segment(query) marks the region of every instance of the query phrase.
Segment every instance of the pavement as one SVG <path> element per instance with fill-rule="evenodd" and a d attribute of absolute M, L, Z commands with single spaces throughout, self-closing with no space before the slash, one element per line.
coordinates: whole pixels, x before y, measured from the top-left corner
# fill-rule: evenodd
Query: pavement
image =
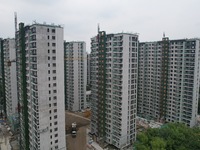
<path fill-rule="evenodd" d="M 66 135 L 67 149 L 70 150 L 86 150 L 86 130 L 89 126 L 90 122 L 90 119 L 86 118 L 82 116 L 81 117 L 81 113 L 74 113 L 66 111 Z M 72 137 L 71 132 L 71 124 L 73 123 L 76 122 L 77 126 L 77 133 L 76 137 Z"/>
<path fill-rule="evenodd" d="M 86 150 L 102 150 L 104 149 L 100 147 L 99 144 L 92 140 L 88 133 L 91 131 L 88 129 L 86 131 L 87 135 L 86 133 L 87 148 Z"/>
<path fill-rule="evenodd" d="M 6 127 L 7 126 L 5 126 L 1 124 L 0 125 L 0 150 L 8 150 L 10 147 L 9 140 L 11 136 L 8 131 Z"/>
<path fill-rule="evenodd" d="M 74 113 L 68 111 L 67 113 L 71 115 L 75 116 L 79 118 L 83 118 L 82 119 L 90 121 L 91 120 L 87 118 Z"/>

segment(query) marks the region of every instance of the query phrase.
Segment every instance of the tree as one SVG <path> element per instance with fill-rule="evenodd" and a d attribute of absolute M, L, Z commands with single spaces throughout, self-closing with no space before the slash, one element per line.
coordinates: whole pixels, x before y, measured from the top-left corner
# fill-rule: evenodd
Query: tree
<path fill-rule="evenodd" d="M 139 150 L 143 148 L 145 149 L 154 150 L 200 150 L 200 129 L 198 128 L 190 128 L 183 124 L 179 123 L 168 123 L 161 128 L 159 129 L 149 129 L 146 131 L 137 135 L 137 140 L 134 145 L 136 149 L 137 150 Z"/>
<path fill-rule="evenodd" d="M 165 150 L 166 148 L 166 143 L 162 138 L 158 137 L 154 137 L 154 139 L 153 137 L 151 143 L 150 141 L 152 149 L 155 150 Z"/>

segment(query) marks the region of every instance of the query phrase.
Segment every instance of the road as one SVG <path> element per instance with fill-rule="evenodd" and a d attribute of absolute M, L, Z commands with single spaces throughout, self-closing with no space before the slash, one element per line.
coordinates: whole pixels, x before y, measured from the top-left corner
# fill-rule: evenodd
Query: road
<path fill-rule="evenodd" d="M 66 137 L 67 147 L 68 150 L 86 150 L 86 129 L 89 128 L 90 121 L 91 120 L 82 116 L 78 113 L 66 112 L 66 123 L 67 133 Z M 71 128 L 71 124 L 74 122 L 78 123 L 77 124 L 77 136 L 75 138 L 71 136 L 71 132 L 70 134 Z"/>
<path fill-rule="evenodd" d="M 86 128 L 84 127 L 80 127 L 77 133 L 77 136 L 75 138 L 70 135 L 72 134 L 68 134 L 67 139 L 67 146 L 68 150 L 86 150 Z"/>
<path fill-rule="evenodd" d="M 5 126 L 4 125 L 0 125 L 0 150 L 6 150 L 9 148 L 7 147 L 9 144 L 9 140 L 10 136 Z"/>
<path fill-rule="evenodd" d="M 83 118 L 82 119 L 90 121 L 90 119 L 84 117 L 77 114 L 70 112 L 66 112 L 70 115 L 75 116 L 79 118 Z"/>

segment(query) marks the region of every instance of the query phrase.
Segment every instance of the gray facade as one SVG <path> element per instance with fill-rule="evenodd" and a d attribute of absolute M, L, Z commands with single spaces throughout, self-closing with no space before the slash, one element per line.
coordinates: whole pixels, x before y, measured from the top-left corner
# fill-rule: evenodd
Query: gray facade
<path fill-rule="evenodd" d="M 131 145 L 136 139 L 136 122 L 137 88 L 137 66 L 138 40 L 138 36 L 134 34 L 125 33 L 113 34 L 107 34 L 103 31 L 100 31 L 96 37 L 91 38 L 91 105 L 92 114 L 91 121 L 91 130 L 92 134 L 96 137 L 99 142 L 103 141 L 116 147 L 120 149 L 125 148 Z"/>
<path fill-rule="evenodd" d="M 17 65 L 17 73 L 18 95 L 19 100 L 20 134 L 20 149 L 25 150 L 34 150 L 53 149 L 51 150 L 60 149 L 66 150 L 65 127 L 65 120 L 64 97 L 64 60 L 63 33 L 63 29 L 61 26 L 41 24 L 34 24 L 29 26 L 25 26 L 24 23 L 19 23 L 19 31 L 17 31 L 17 50 L 16 48 L 17 57 L 16 61 Z"/>
<path fill-rule="evenodd" d="M 79 41 L 75 42 L 65 42 L 65 89 L 65 99 L 66 109 L 72 111 L 78 111 L 86 108 L 86 94 L 87 74 L 87 62 L 86 47 L 86 43 L 84 42 Z"/>
<path fill-rule="evenodd" d="M 150 42 L 143 42 L 139 44 L 139 48 L 138 87 L 138 115 L 150 119 L 152 119 L 163 122 L 182 122 L 186 124 L 191 127 L 196 124 L 197 111 L 198 107 L 199 89 L 199 71 L 200 67 L 199 63 L 200 59 L 199 55 L 200 51 L 200 39 L 190 39 L 170 40 L 164 37 L 162 41 Z"/>

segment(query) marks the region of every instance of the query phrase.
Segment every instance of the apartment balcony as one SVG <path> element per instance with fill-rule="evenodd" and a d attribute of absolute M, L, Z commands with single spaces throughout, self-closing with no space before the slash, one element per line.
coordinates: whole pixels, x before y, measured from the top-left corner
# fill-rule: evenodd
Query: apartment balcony
<path fill-rule="evenodd" d="M 122 59 L 113 59 L 113 63 L 117 64 L 118 63 L 122 63 Z"/>
<path fill-rule="evenodd" d="M 123 54 L 121 53 L 114 53 L 113 56 L 113 58 L 122 58 L 123 56 Z"/>
<path fill-rule="evenodd" d="M 123 71 L 121 70 L 113 69 L 113 72 L 111 73 L 118 74 L 119 74 L 119 75 L 123 73 Z"/>

